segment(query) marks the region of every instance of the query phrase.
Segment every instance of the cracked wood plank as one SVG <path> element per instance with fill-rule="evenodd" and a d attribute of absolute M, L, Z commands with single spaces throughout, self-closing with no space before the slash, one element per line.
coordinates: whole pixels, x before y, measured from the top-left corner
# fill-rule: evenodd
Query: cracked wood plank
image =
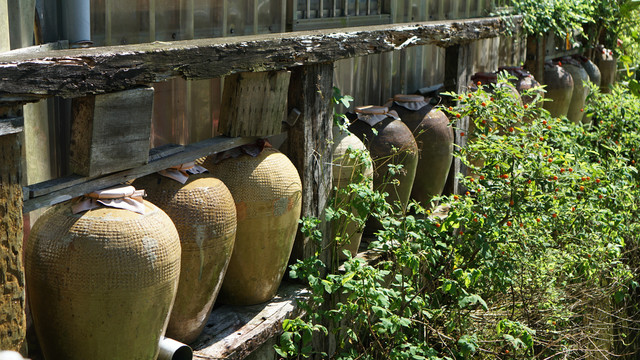
<path fill-rule="evenodd" d="M 237 72 L 280 70 L 302 65 L 332 62 L 346 58 L 386 52 L 419 45 L 453 46 L 520 30 L 521 17 L 506 19 L 494 17 L 473 19 L 371 26 L 365 27 L 217 38 L 93 48 L 46 51 L 34 54 L 20 54 L 0 58 L 0 102 L 14 101 L 33 102 L 37 97 L 60 96 L 69 98 L 117 91 L 145 84 L 162 81 L 175 77 L 190 79 L 205 79 L 218 77 Z"/>

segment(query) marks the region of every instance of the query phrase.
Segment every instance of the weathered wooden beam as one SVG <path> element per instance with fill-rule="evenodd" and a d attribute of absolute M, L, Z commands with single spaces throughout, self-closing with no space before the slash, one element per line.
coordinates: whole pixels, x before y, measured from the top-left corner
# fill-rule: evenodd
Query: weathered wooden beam
<path fill-rule="evenodd" d="M 234 74 L 225 78 L 223 96 L 221 105 L 218 131 L 224 135 L 233 137 L 242 136 L 259 136 L 264 137 L 282 133 L 282 122 L 286 113 L 287 95 L 291 73 L 287 71 L 270 71 L 268 72 L 247 72 Z"/>
<path fill-rule="evenodd" d="M 189 162 L 201 157 L 227 150 L 257 141 L 256 137 L 229 138 L 224 137 L 217 137 L 185 146 L 177 153 L 175 147 L 169 147 L 167 156 L 149 156 L 154 160 L 142 166 L 100 177 L 80 177 L 76 175 L 44 182 L 26 187 L 24 191 L 29 193 L 29 199 L 24 201 L 24 213 L 29 212 L 39 208 L 51 206 L 87 193 L 108 187 L 124 183 L 130 180 L 156 172 L 178 164 Z"/>
<path fill-rule="evenodd" d="M 160 42 L 145 44 L 53 51 L 0 59 L 0 103 L 6 97 L 15 99 L 24 96 L 24 101 L 32 101 L 34 96 L 54 96 L 73 97 L 110 92 L 180 76 L 189 79 L 203 79 L 224 76 L 235 72 L 280 70 L 297 66 L 331 62 L 345 58 L 386 52 L 417 45 L 435 45 L 445 47 L 472 42 L 479 39 L 495 37 L 510 31 L 519 31 L 521 17 L 515 17 L 510 21 L 495 17 L 473 19 L 373 26 L 355 28 L 283 33 L 181 41 L 168 43 Z"/>
<path fill-rule="evenodd" d="M 309 299 L 310 291 L 301 285 L 283 282 L 276 297 L 267 303 L 250 306 L 235 306 L 225 305 L 214 309 L 203 332 L 192 346 L 194 350 L 194 359 L 209 360 L 219 359 L 236 360 L 243 359 L 268 341 L 282 334 L 282 322 L 286 319 L 294 318 L 303 315 L 302 311 L 299 306 L 299 302 L 304 302 Z"/>
<path fill-rule="evenodd" d="M 73 117 L 71 126 L 70 167 L 73 172 L 79 175 L 92 177 L 111 173 L 136 167 L 147 163 L 150 145 L 149 141 L 151 129 L 154 89 L 149 87 L 144 87 L 100 95 L 91 95 L 73 99 L 72 104 Z"/>
<path fill-rule="evenodd" d="M 22 349 L 26 334 L 24 271 L 22 260 L 23 230 L 23 224 L 22 207 L 23 199 L 21 183 L 21 150 L 20 133 L 0 136 L 0 349 L 18 351 Z"/>
<path fill-rule="evenodd" d="M 331 101 L 333 90 L 333 63 L 304 66 L 292 70 L 288 101 L 289 107 L 298 109 L 301 113 L 300 118 L 289 131 L 286 147 L 288 149 L 287 154 L 300 173 L 303 188 L 302 195 L 302 216 L 315 217 L 324 220 L 324 211 L 331 192 L 332 170 L 331 162 L 332 156 L 332 147 L 333 105 Z M 316 250 L 316 245 L 299 232 L 293 248 L 290 262 L 312 256 Z M 330 239 L 330 225 L 323 220 L 320 230 L 324 234 L 322 248 L 327 249 Z M 331 251 L 327 250 L 322 255 L 322 259 L 328 266 L 331 262 Z"/>

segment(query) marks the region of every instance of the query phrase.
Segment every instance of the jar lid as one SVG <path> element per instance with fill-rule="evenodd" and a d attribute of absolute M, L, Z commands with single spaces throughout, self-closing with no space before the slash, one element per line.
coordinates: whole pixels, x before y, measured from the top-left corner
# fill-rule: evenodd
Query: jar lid
<path fill-rule="evenodd" d="M 92 192 L 84 196 L 96 199 L 119 199 L 133 196 L 137 190 L 132 186 L 119 186 Z"/>
<path fill-rule="evenodd" d="M 425 101 L 425 100 L 424 96 L 418 95 L 399 94 L 395 94 L 393 98 L 394 101 L 403 102 L 421 102 Z"/>
<path fill-rule="evenodd" d="M 383 115 L 388 113 L 389 111 L 388 107 L 378 106 L 366 105 L 368 106 L 359 106 L 355 108 L 356 113 L 370 115 Z"/>

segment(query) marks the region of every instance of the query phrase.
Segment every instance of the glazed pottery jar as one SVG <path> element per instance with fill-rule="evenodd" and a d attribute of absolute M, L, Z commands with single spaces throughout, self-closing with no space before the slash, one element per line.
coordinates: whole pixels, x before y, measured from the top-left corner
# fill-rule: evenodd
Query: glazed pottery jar
<path fill-rule="evenodd" d="M 236 212 L 234 200 L 226 186 L 202 167 L 190 163 L 185 164 L 137 179 L 132 185 L 147 190 L 147 199 L 166 212 L 175 224 L 180 237 L 182 250 L 180 279 L 176 298 L 167 330 L 167 337 L 186 343 L 191 343 L 197 338 L 204 328 L 222 283 L 232 253 L 236 232 Z"/>
<path fill-rule="evenodd" d="M 228 152 L 208 157 L 202 165 L 227 186 L 233 197 L 237 212 L 237 232 L 233 253 L 219 295 L 219 300 L 224 303 L 236 305 L 249 305 L 261 303 L 271 299 L 275 296 L 286 269 L 294 242 L 301 210 L 301 181 L 296 168 L 286 156 L 274 148 L 261 145 L 247 146 Z"/>
<path fill-rule="evenodd" d="M 369 151 L 374 164 L 374 189 L 389 194 L 386 201 L 393 205 L 398 200 L 403 211 L 408 203 L 415 178 L 418 159 L 418 148 L 414 137 L 410 129 L 401 121 L 396 112 L 390 111 L 387 107 L 373 106 L 362 106 L 355 108 L 358 118 L 349 126 L 349 130 L 363 142 Z M 368 223 L 366 232 L 373 232 L 381 228 L 381 224 L 371 217 Z M 402 170 L 393 175 L 389 170 L 389 165 L 402 165 Z M 398 186 L 394 184 L 395 180 L 399 182 Z"/>
<path fill-rule="evenodd" d="M 567 115 L 568 119 L 576 124 L 581 123 L 584 117 L 584 108 L 589 89 L 588 85 L 589 77 L 586 71 L 578 61 L 569 57 L 565 57 L 560 60 L 563 68 L 570 73 L 574 84 L 572 96 Z"/>
<path fill-rule="evenodd" d="M 576 54 L 572 56 L 575 60 L 579 62 L 582 67 L 584 68 L 588 75 L 590 81 L 599 87 L 601 84 L 601 74 L 600 70 L 595 63 L 585 56 Z"/>
<path fill-rule="evenodd" d="M 417 165 L 416 174 L 411 193 L 411 198 L 421 203 L 425 208 L 429 208 L 432 197 L 441 195 L 447 179 L 453 156 L 453 130 L 447 117 L 443 112 L 435 107 L 431 100 L 419 95 L 400 95 L 395 95 L 390 105 L 389 109 L 397 112 L 402 121 L 412 132 L 418 145 L 419 157 Z"/>
<path fill-rule="evenodd" d="M 373 169 L 371 159 L 366 148 L 360 139 L 347 130 L 341 130 L 337 127 L 333 127 L 333 172 L 332 176 L 333 186 L 336 190 L 335 199 L 336 206 L 341 207 L 349 206 L 348 210 L 355 214 L 359 219 L 364 217 L 368 214 L 359 214 L 353 206 L 349 205 L 354 197 L 348 191 L 350 183 L 359 183 L 368 185 L 371 190 L 373 187 Z M 342 259 L 346 258 L 342 250 L 348 250 L 352 257 L 356 255 L 362 238 L 364 223 L 347 222 L 343 217 L 333 220 L 332 227 L 334 234 L 334 239 L 336 234 L 343 234 L 345 243 L 338 247 L 339 256 Z"/>
<path fill-rule="evenodd" d="M 520 66 L 504 66 L 499 68 L 499 72 L 504 71 L 517 78 L 511 81 L 516 90 L 521 94 L 524 91 L 540 86 L 540 84 L 534 77 L 534 76 Z M 521 96 L 523 104 L 529 105 L 533 102 L 534 98 L 530 96 Z M 542 91 L 536 92 L 541 98 L 544 97 L 544 92 Z"/>
<path fill-rule="evenodd" d="M 25 253 L 27 290 L 35 328 L 44 356 L 48 360 L 87 360 L 139 359 L 154 360 L 158 354 L 158 345 L 165 332 L 178 285 L 181 247 L 178 233 L 170 218 L 160 209 L 150 202 L 142 200 L 142 193 L 130 186 L 93 193 L 79 199 L 52 207 L 35 223 L 28 240 Z"/>
<path fill-rule="evenodd" d="M 562 62 L 547 61 L 544 66 L 544 80 L 546 87 L 546 98 L 553 101 L 545 101 L 543 107 L 551 113 L 549 114 L 553 117 L 567 116 L 571 103 L 571 99 L 573 94 L 574 82 L 570 73 L 561 66 Z"/>

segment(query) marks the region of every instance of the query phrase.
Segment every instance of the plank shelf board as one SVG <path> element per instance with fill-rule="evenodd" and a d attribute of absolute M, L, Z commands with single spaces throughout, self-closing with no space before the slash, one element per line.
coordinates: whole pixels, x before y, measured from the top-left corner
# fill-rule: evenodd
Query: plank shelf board
<path fill-rule="evenodd" d="M 310 297 L 310 292 L 304 285 L 291 283 L 283 282 L 275 298 L 268 302 L 261 304 L 249 306 L 238 306 L 224 305 L 213 310 L 203 332 L 195 342 L 191 345 L 194 350 L 194 359 L 207 360 L 221 359 L 234 360 L 239 360 L 244 358 L 269 340 L 282 333 L 282 324 L 284 320 L 303 316 L 305 312 L 299 307 L 299 302 L 306 302 Z"/>
<path fill-rule="evenodd" d="M 68 98 L 112 92 L 178 77 L 189 79 L 206 79 L 224 76 L 237 72 L 281 70 L 303 65 L 328 63 L 347 58 L 387 52 L 418 45 L 433 45 L 446 47 L 517 32 L 521 26 L 521 17 L 515 16 L 510 18 L 495 17 L 399 24 L 392 24 L 347 28 L 180 41 L 48 51 L 0 57 L 0 103 L 14 101 L 30 102 L 51 96 L 60 96 Z"/>
<path fill-rule="evenodd" d="M 169 145 L 159 149 L 153 149 L 150 153 L 151 161 L 147 164 L 131 169 L 118 172 L 104 176 L 94 177 L 85 177 L 74 175 L 43 182 L 25 187 L 22 191 L 29 197 L 24 202 L 23 211 L 26 213 L 41 208 L 51 206 L 94 191 L 123 183 L 173 166 L 192 161 L 198 158 L 224 151 L 256 141 L 258 137 L 242 137 L 232 138 L 221 136 L 184 146 Z"/>

